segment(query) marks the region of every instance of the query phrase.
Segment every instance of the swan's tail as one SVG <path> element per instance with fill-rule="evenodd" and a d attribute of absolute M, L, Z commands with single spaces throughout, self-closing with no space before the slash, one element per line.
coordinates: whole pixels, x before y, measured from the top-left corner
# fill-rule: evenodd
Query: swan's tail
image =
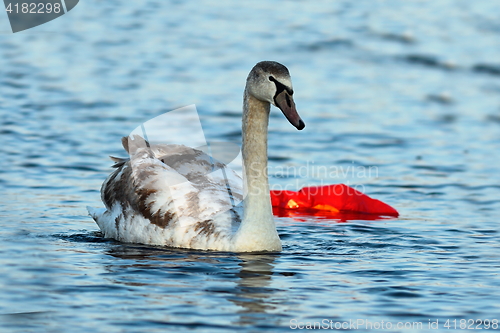
<path fill-rule="evenodd" d="M 101 227 L 99 223 L 100 223 L 100 218 L 102 217 L 106 210 L 105 208 L 96 208 L 88 206 L 86 207 L 87 209 L 89 214 L 99 226 L 100 227 Z"/>
<path fill-rule="evenodd" d="M 93 218 L 100 229 L 104 233 L 104 237 L 109 238 L 113 238 L 118 239 L 117 237 L 116 216 L 111 216 L 110 212 L 104 208 L 95 208 L 87 206 L 88 213 Z"/>
<path fill-rule="evenodd" d="M 97 214 L 98 209 L 93 207 L 87 206 L 86 207 L 88 212 L 91 217 L 95 220 L 97 219 L 97 218 L 98 212 Z"/>

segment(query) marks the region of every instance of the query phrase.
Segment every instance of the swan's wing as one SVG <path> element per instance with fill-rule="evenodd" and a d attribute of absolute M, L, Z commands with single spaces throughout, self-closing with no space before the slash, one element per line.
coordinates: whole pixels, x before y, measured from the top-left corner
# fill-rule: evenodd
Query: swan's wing
<path fill-rule="evenodd" d="M 105 212 L 93 211 L 92 215 L 106 236 L 123 241 L 195 248 L 221 248 L 222 244 L 229 243 L 234 221 L 239 221 L 238 211 L 234 207 L 235 199 L 241 201 L 242 196 L 241 181 L 234 172 L 219 165 L 214 168 L 214 163 L 210 163 L 210 158 L 200 151 L 183 146 L 171 145 L 161 145 L 151 146 L 134 149 L 130 160 L 117 160 L 115 165 L 116 169 L 103 184 L 101 191 L 102 199 L 107 209 Z M 232 186 L 228 192 L 228 184 Z"/>
<path fill-rule="evenodd" d="M 110 156 L 110 159 L 116 163 L 111 167 L 116 168 L 120 167 L 124 164 L 130 159 L 126 158 L 122 158 Z"/>

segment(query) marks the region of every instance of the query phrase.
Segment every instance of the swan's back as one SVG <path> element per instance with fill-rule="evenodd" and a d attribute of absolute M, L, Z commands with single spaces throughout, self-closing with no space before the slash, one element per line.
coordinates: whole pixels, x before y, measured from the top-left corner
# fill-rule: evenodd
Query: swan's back
<path fill-rule="evenodd" d="M 101 196 L 106 208 L 98 210 L 89 208 L 90 213 L 106 237 L 129 243 L 138 243 L 200 249 L 232 250 L 232 235 L 240 224 L 240 211 L 233 204 L 242 200 L 242 182 L 238 175 L 200 150 L 180 145 L 152 145 L 136 135 L 133 140 L 126 138 L 122 140 L 124 147 L 130 154 L 130 159 L 114 159 L 116 170 L 106 179 L 101 189 Z"/>

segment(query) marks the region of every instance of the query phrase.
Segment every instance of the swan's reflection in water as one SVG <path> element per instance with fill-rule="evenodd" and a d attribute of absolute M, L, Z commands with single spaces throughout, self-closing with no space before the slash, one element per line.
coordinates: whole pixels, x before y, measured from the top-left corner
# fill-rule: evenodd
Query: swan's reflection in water
<path fill-rule="evenodd" d="M 272 296 L 277 290 L 271 287 L 272 278 L 276 254 L 238 254 L 240 270 L 237 274 L 239 278 L 236 289 L 238 293 L 232 301 L 243 309 L 237 312 L 241 314 L 239 322 L 242 326 L 253 325 L 263 317 L 258 314 L 267 313 L 276 309 L 276 305 L 271 302 Z M 279 322 L 273 323 L 265 322 L 266 326 L 270 324 L 274 326 Z M 266 322 L 270 319 L 266 317 Z"/>
<path fill-rule="evenodd" d="M 172 307 L 178 307 L 182 314 L 182 320 L 186 321 L 186 310 L 191 311 L 190 318 L 199 322 L 201 316 L 211 316 L 210 321 L 214 321 L 212 316 L 221 316 L 221 322 L 234 326 L 264 325 L 279 326 L 280 316 L 270 316 L 269 313 L 279 313 L 281 290 L 272 286 L 275 262 L 280 254 L 239 254 L 215 252 L 204 252 L 135 245 L 120 245 L 111 247 L 108 254 L 121 260 L 105 268 L 113 282 L 134 288 L 134 298 L 140 297 L 142 302 L 153 304 L 166 310 L 160 320 L 170 322 L 178 320 L 172 313 Z M 155 313 L 157 321 L 161 313 Z"/>

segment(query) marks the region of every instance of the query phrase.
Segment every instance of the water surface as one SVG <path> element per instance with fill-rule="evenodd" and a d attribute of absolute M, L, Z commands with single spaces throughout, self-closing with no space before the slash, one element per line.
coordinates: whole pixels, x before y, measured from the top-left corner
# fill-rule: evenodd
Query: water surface
<path fill-rule="evenodd" d="M 292 322 L 349 321 L 391 322 L 395 327 L 384 331 L 427 331 L 428 322 L 439 320 L 438 331 L 447 331 L 445 321 L 500 319 L 499 237 L 500 181 L 500 80 L 499 7 L 493 2 L 447 1 L 331 1 L 255 2 L 236 5 L 229 1 L 185 3 L 176 1 L 120 2 L 82 1 L 69 14 L 35 29 L 12 35 L 6 21 L 0 22 L 0 88 L 1 140 L 0 323 L 6 331 L 90 332 L 159 331 L 288 331 Z M 307 127 L 297 132 L 275 108 L 271 116 L 269 142 L 271 185 L 296 189 L 308 185 L 346 183 L 396 207 L 402 215 L 398 218 L 376 220 L 353 218 L 285 217 L 275 218 L 285 248 L 280 254 L 243 254 L 191 251 L 120 243 L 102 238 L 84 206 L 100 206 L 99 186 L 112 169 L 108 155 L 124 156 L 119 140 L 143 122 L 181 106 L 196 104 L 208 140 L 239 142 L 241 105 L 245 77 L 252 66 L 262 59 L 285 63 L 292 73 L 297 107 Z M 396 323 L 423 323 L 407 330 L 396 328 Z"/>

